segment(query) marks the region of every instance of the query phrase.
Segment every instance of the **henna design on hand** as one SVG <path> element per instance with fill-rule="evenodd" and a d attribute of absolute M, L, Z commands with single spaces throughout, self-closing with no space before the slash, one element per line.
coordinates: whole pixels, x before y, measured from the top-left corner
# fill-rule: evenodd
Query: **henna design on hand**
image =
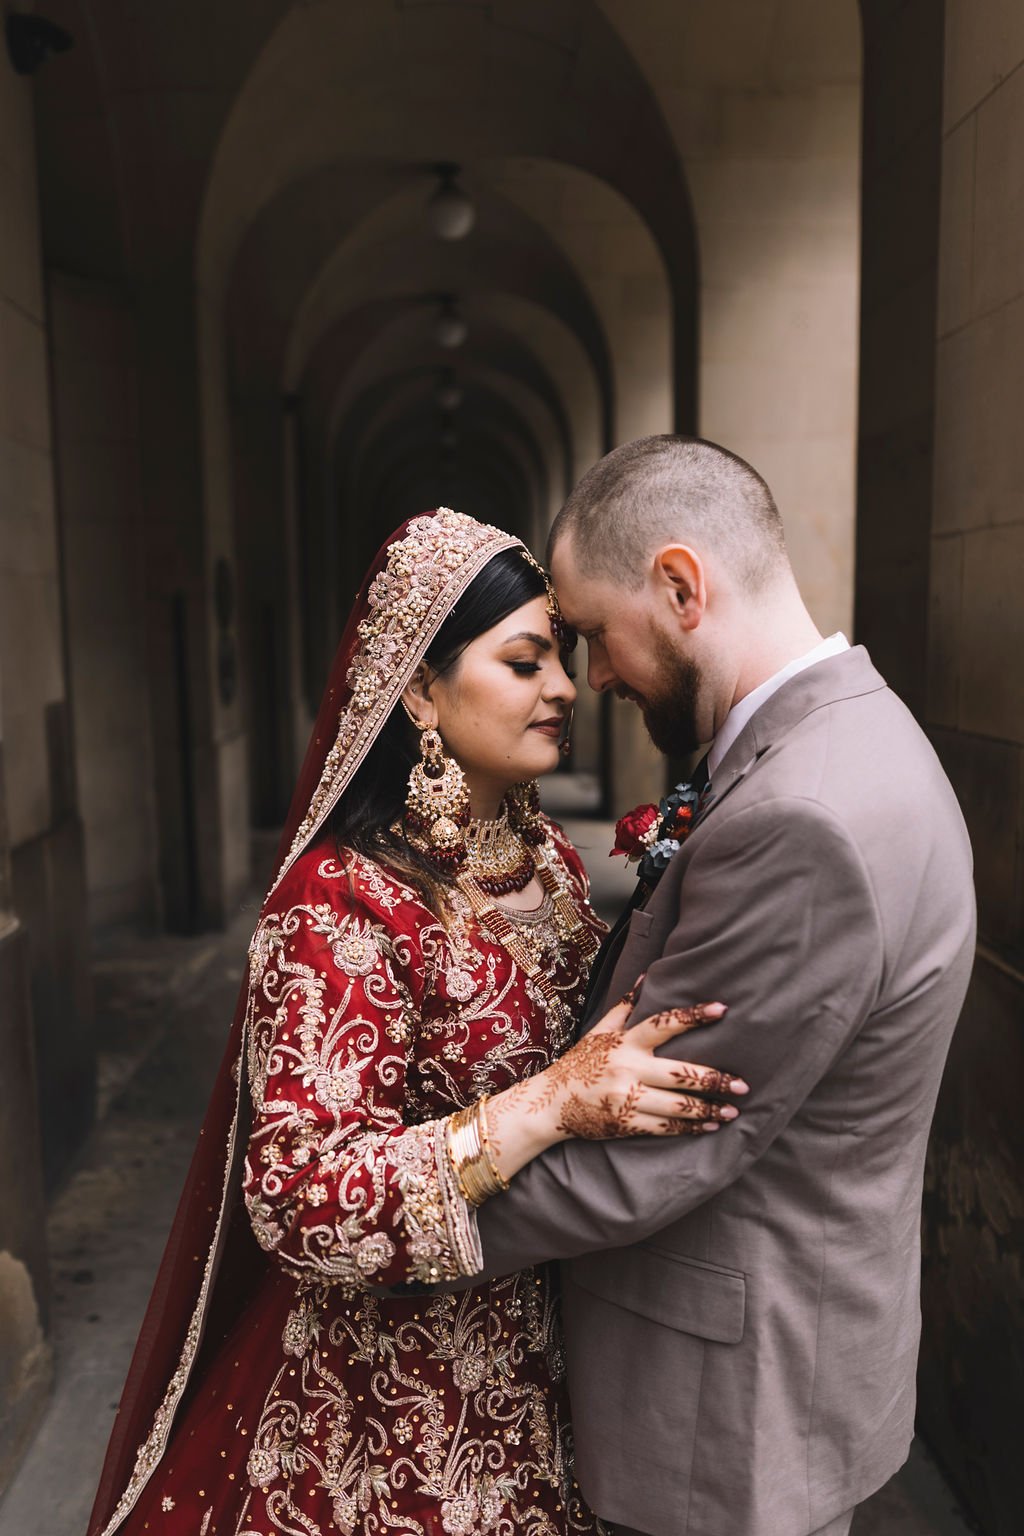
<path fill-rule="evenodd" d="M 509 1114 L 519 1110 L 520 1102 L 526 1096 L 526 1085 L 530 1080 L 526 1079 L 488 1100 L 487 1112 L 488 1139 L 492 1156 L 496 1162 L 500 1161 L 502 1146 L 502 1123 Z"/>
<path fill-rule="evenodd" d="M 570 1097 L 578 1097 L 573 1091 L 579 1088 L 593 1087 L 599 1083 L 606 1072 L 611 1055 L 622 1045 L 625 1039 L 624 1031 L 609 1033 L 593 1031 L 583 1037 L 562 1056 L 550 1064 L 545 1071 L 543 1091 L 532 1105 L 534 1111 L 548 1107 L 563 1090 Z"/>
<path fill-rule="evenodd" d="M 548 1066 L 541 1080 L 540 1092 L 531 1099 L 530 1110 L 535 1113 L 564 1098 L 558 1110 L 557 1128 L 567 1135 L 585 1139 L 616 1139 L 638 1134 L 634 1121 L 643 1085 L 632 1082 L 617 1104 L 615 1094 L 605 1092 L 596 1104 L 587 1100 L 582 1090 L 599 1087 L 608 1072 L 612 1055 L 628 1039 L 625 1029 L 612 1031 L 596 1030 L 582 1037 L 569 1051 Z M 708 1100 L 680 1095 L 681 1107 L 688 1107 L 700 1113 L 700 1120 L 673 1120 L 662 1123 L 671 1134 L 698 1133 L 709 1123 L 735 1118 L 738 1112 L 731 1106 L 721 1106 Z M 682 1023 L 684 1030 L 695 1027 L 707 1019 L 704 1004 L 689 1008 L 667 1010 L 653 1018 L 655 1026 L 666 1030 Z M 711 1085 L 728 1082 L 728 1075 L 707 1067 L 679 1071 L 681 1085 L 705 1091 L 717 1091 Z"/>
<path fill-rule="evenodd" d="M 715 1093 L 722 1094 L 732 1092 L 735 1079 L 732 1074 L 715 1069 L 695 1066 L 691 1064 L 682 1064 L 673 1074 L 675 1080 L 681 1088 L 707 1093 Z"/>
<path fill-rule="evenodd" d="M 684 1033 L 709 1021 L 705 1004 L 699 1004 L 691 1007 L 664 1010 L 646 1020 L 657 1029 L 668 1029 L 678 1025 L 680 1033 Z"/>
<path fill-rule="evenodd" d="M 558 1128 L 570 1136 L 582 1139 L 622 1139 L 636 1134 L 631 1122 L 639 1099 L 639 1087 L 632 1087 L 617 1108 L 607 1095 L 596 1105 L 591 1105 L 577 1094 L 570 1094 L 560 1113 Z"/>
<path fill-rule="evenodd" d="M 645 970 L 637 979 L 633 985 L 623 996 L 620 1000 L 621 1005 L 627 1005 L 632 1009 L 636 1004 L 641 989 L 647 974 Z"/>
<path fill-rule="evenodd" d="M 682 1109 L 688 1109 L 696 1112 L 702 1121 L 730 1121 L 738 1117 L 739 1111 L 734 1105 L 723 1105 L 697 1097 L 685 1094 L 679 1094 L 678 1101 Z"/>

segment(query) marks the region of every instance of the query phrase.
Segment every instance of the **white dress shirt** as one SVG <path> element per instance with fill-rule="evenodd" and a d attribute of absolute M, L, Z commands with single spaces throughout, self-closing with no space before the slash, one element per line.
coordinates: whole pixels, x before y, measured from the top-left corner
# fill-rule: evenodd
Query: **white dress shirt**
<path fill-rule="evenodd" d="M 793 660 L 737 702 L 727 716 L 708 753 L 708 773 L 711 780 L 726 754 L 750 719 L 785 682 L 802 671 L 826 659 L 849 649 L 849 640 L 840 632 L 836 632 L 803 655 Z"/>

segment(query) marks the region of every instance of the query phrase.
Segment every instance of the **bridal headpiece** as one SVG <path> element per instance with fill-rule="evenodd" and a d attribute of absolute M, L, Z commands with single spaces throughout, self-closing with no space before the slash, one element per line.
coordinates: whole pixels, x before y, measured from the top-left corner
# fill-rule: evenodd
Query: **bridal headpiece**
<path fill-rule="evenodd" d="M 323 771 L 275 881 L 275 887 L 299 854 L 319 831 L 351 781 L 445 619 L 482 568 L 503 549 L 518 548 L 532 560 L 522 541 L 500 529 L 444 507 L 436 512 L 411 519 L 402 536 L 388 547 L 384 563 L 368 587 L 348 667 L 335 738 L 326 756 Z"/>

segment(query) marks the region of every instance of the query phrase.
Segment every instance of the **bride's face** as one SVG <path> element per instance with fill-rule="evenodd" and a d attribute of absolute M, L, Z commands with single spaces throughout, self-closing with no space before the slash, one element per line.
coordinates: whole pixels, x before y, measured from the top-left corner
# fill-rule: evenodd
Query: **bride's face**
<path fill-rule="evenodd" d="M 569 711 L 576 697 L 576 688 L 565 670 L 549 621 L 546 598 L 540 595 L 470 642 L 449 670 L 433 677 L 428 671 L 412 685 L 407 698 L 418 719 L 437 726 L 448 752 L 455 757 L 466 773 L 475 815 L 493 815 L 499 798 L 510 785 L 548 773 L 557 766 Z"/>

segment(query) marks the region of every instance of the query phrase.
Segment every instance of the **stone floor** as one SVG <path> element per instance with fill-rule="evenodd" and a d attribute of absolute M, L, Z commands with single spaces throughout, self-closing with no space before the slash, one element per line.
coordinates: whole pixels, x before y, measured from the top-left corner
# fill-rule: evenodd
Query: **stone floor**
<path fill-rule="evenodd" d="M 228 933 L 191 939 L 126 940 L 106 947 L 96 958 L 98 1025 L 102 1054 L 101 1119 L 74 1172 L 54 1203 L 49 1224 L 54 1301 L 55 1390 L 48 1410 L 0 1509 L 0 1536 L 83 1536 L 101 1461 L 123 1379 L 233 1008 L 247 943 L 258 912 L 255 899 L 239 912 Z M 857 1513 L 853 1536 L 965 1536 L 969 1529 L 925 1449 L 917 1446 L 907 1467 Z M 613 829 L 606 823 L 571 821 L 571 826 L 594 872 L 596 897 L 609 914 L 633 882 L 620 860 L 606 859 Z M 587 797 L 565 795 L 565 810 L 579 810 Z"/>

